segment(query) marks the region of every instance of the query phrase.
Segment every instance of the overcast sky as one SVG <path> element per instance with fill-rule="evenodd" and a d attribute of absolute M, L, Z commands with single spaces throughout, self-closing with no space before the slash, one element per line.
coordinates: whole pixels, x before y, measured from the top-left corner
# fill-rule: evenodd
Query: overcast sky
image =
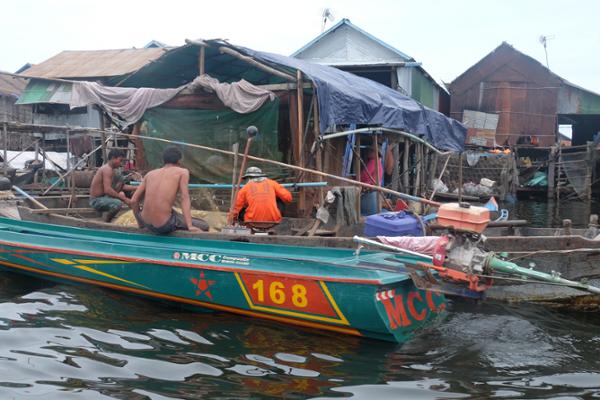
<path fill-rule="evenodd" d="M 504 41 L 545 64 L 544 50 L 539 41 L 540 34 L 553 37 L 548 43 L 549 68 L 566 79 L 600 94 L 600 1 L 512 0 L 495 1 L 473 0 L 395 0 L 343 1 L 339 0 L 263 1 L 184 1 L 178 0 L 156 1 L 107 0 L 91 2 L 80 0 L 50 1 L 30 0 L 3 2 L 0 29 L 0 70 L 13 72 L 27 62 L 38 63 L 64 50 L 104 49 L 142 47 L 153 39 L 172 45 L 182 45 L 186 38 L 224 38 L 233 43 L 256 49 L 289 55 L 320 34 L 320 16 L 324 8 L 332 9 L 336 22 L 343 18 L 423 63 L 423 67 L 437 78 L 448 83 Z"/>

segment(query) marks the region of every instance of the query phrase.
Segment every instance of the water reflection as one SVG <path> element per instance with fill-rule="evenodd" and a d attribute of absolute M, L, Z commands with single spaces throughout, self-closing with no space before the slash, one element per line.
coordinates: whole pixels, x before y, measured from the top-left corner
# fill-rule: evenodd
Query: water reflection
<path fill-rule="evenodd" d="M 571 219 L 574 227 L 580 227 L 584 228 L 588 226 L 589 218 L 590 214 L 600 214 L 600 203 L 596 201 L 565 201 L 557 202 L 553 200 L 539 199 L 541 200 L 519 200 L 515 203 L 501 203 L 500 206 L 509 210 L 511 219 L 527 219 L 533 227 L 557 227 L 562 226 L 563 219 Z"/>
<path fill-rule="evenodd" d="M 85 398 L 160 399 L 233 398 L 401 398 L 422 399 L 475 397 L 479 398 L 546 397 L 570 396 L 581 397 L 600 396 L 600 362 L 597 356 L 600 340 L 598 316 L 579 316 L 531 307 L 515 307 L 490 303 L 457 302 L 452 304 L 448 318 L 402 347 L 389 343 L 313 332 L 224 314 L 198 314 L 164 306 L 160 304 L 95 288 L 35 283 L 32 287 L 29 280 L 2 273 L 0 282 L 0 398 L 42 397 L 49 399 Z"/>

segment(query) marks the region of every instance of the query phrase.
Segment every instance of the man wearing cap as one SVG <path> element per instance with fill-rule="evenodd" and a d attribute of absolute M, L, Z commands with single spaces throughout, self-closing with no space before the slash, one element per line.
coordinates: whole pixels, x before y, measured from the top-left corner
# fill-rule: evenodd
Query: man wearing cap
<path fill-rule="evenodd" d="M 245 209 L 243 218 L 244 222 L 280 222 L 282 218 L 281 213 L 277 206 L 277 198 L 286 203 L 292 202 L 292 194 L 281 185 L 275 181 L 267 178 L 258 167 L 249 167 L 242 178 L 250 178 L 248 182 L 244 186 L 238 193 L 235 202 L 235 206 L 233 212 L 234 219 L 237 219 L 242 209 Z"/>

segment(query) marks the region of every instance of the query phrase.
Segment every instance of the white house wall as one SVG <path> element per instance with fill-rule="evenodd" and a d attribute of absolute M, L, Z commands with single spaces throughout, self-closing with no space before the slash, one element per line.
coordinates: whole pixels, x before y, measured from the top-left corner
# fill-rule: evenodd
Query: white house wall
<path fill-rule="evenodd" d="M 410 67 L 400 67 L 396 69 L 397 75 L 398 86 L 401 92 L 406 95 L 411 96 L 412 94 L 412 75 L 414 68 Z"/>
<path fill-rule="evenodd" d="M 371 65 L 381 63 L 397 63 L 407 61 L 396 53 L 353 29 L 348 26 L 342 26 L 296 56 L 298 58 L 317 63 L 337 66 L 352 65 Z"/>

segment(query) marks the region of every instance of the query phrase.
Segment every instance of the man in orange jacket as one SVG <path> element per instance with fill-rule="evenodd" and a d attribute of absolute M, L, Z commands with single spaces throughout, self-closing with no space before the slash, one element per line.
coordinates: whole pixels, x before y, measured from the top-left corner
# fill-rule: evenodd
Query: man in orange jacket
<path fill-rule="evenodd" d="M 238 193 L 235 202 L 235 206 L 233 212 L 234 219 L 237 219 L 241 211 L 245 209 L 243 218 L 244 222 L 280 222 L 282 218 L 281 214 L 277 206 L 277 197 L 287 204 L 292 201 L 292 194 L 281 185 L 275 181 L 267 178 L 258 167 L 249 167 L 242 178 L 251 178 L 248 182 Z"/>

